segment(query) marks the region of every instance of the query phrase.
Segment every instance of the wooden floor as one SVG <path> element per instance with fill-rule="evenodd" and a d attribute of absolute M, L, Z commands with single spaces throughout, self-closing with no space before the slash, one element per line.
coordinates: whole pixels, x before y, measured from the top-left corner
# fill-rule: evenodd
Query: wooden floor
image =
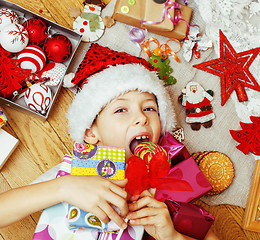
<path fill-rule="evenodd" d="M 34 180 L 44 172 L 58 164 L 62 159 L 65 154 L 71 154 L 73 143 L 68 134 L 66 117 L 65 115 L 69 105 L 72 101 L 73 95 L 71 92 L 63 88 L 58 97 L 47 121 L 43 121 L 37 118 L 13 109 L 2 106 L 8 118 L 8 124 L 2 128 L 14 136 L 19 139 L 20 143 L 18 147 L 9 159 L 3 168 L 0 173 L 0 192 L 28 184 Z M 216 219 L 212 229 L 221 240 L 243 240 L 250 239 L 255 240 L 260 239 L 260 233 L 245 231 L 241 228 L 241 224 L 244 212 L 242 208 L 228 205 L 212 206 L 211 207 L 198 200 L 197 202 L 213 215 Z M 73 20 L 68 13 L 68 8 L 72 6 L 78 6 L 83 8 L 82 1 L 78 0 L 11 0 L 11 1 L 66 27 L 71 28 Z M 42 212 L 38 212 L 6 228 L 0 229 L 0 240 L 24 240 L 31 239 L 41 213 Z M 42 9 L 42 13 L 38 12 Z"/>

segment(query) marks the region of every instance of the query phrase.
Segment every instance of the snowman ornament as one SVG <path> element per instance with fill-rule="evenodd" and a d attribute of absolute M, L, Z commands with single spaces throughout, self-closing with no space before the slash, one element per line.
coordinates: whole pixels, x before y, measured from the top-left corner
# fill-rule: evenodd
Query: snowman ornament
<path fill-rule="evenodd" d="M 79 34 L 82 35 L 82 41 L 87 42 L 93 42 L 97 40 L 102 36 L 104 32 L 105 26 L 101 17 L 101 7 L 93 4 L 87 4 L 84 6 L 84 10 L 81 14 L 81 15 L 76 18 L 73 24 L 73 30 Z"/>

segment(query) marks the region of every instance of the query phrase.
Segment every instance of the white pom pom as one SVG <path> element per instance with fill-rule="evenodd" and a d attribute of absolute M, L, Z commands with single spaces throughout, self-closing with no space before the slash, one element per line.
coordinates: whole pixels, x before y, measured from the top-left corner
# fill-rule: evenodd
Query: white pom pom
<path fill-rule="evenodd" d="M 74 79 L 75 73 L 68 73 L 70 74 L 66 74 L 63 81 L 63 87 L 70 88 L 74 87 L 76 85 L 73 83 L 72 82 L 73 77 Z"/>

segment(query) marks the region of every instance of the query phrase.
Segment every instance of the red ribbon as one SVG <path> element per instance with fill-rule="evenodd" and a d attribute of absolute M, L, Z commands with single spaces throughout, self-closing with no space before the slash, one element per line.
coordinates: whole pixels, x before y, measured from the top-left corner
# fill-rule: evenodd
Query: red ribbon
<path fill-rule="evenodd" d="M 125 189 L 132 195 L 139 195 L 145 190 L 150 189 L 148 188 L 166 189 L 170 191 L 193 191 L 192 187 L 187 181 L 173 178 L 165 178 L 168 174 L 170 169 L 170 165 L 167 155 L 163 152 L 158 152 L 153 156 L 148 165 L 140 157 L 134 156 L 129 158 L 128 165 L 126 172 L 126 178 L 128 179 L 128 183 Z"/>

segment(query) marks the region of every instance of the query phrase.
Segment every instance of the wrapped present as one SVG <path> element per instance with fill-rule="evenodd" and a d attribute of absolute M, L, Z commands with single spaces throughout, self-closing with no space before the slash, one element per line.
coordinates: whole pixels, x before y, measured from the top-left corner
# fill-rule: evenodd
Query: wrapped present
<path fill-rule="evenodd" d="M 110 179 L 121 180 L 125 178 L 125 149 L 121 148 L 102 146 L 87 144 L 75 143 L 73 153 L 74 157 L 72 158 L 71 167 L 71 175 L 98 175 Z M 92 214 L 84 211 L 74 206 L 69 205 L 68 210 L 68 223 L 70 229 L 89 228 L 95 228 L 101 231 L 105 230 L 110 231 L 116 231 L 120 229 L 112 220 L 108 223 L 103 223 L 99 218 Z M 118 209 L 113 206 L 116 211 Z"/>
<path fill-rule="evenodd" d="M 2 109 L 1 108 L 0 106 L 0 128 L 6 124 L 7 122 L 7 118 Z"/>
<path fill-rule="evenodd" d="M 174 227 L 177 231 L 188 236 L 196 239 L 203 240 L 211 226 L 214 221 L 214 217 L 201 207 L 190 203 L 186 203 L 167 200 L 165 202 L 170 212 Z"/>
<path fill-rule="evenodd" d="M 86 240 L 84 239 L 93 240 L 97 240 L 99 233 L 93 229 L 81 229 L 77 231 L 73 231 L 68 229 L 66 220 L 68 204 L 66 203 L 61 203 L 56 205 L 55 205 L 44 210 L 40 218 L 34 233 L 32 240 L 42 240 L 65 239 L 73 239 Z"/>
<path fill-rule="evenodd" d="M 155 22 L 159 18 L 161 19 L 163 15 L 163 11 L 161 9 L 159 12 L 158 7 L 154 8 L 153 12 L 146 10 L 146 5 L 150 4 L 154 1 L 146 0 L 135 0 L 135 4 L 129 4 L 129 0 L 117 0 L 114 10 L 113 17 L 116 20 L 120 22 L 125 23 L 138 28 L 146 29 L 151 32 L 170 38 L 175 38 L 179 40 L 185 39 L 192 12 L 192 8 L 179 4 L 177 5 L 179 6 L 178 11 L 175 9 L 174 13 L 178 15 L 182 20 L 178 21 L 176 25 L 174 25 L 172 30 L 170 30 L 171 26 L 168 21 L 172 22 L 167 15 L 163 23 L 164 27 L 158 30 L 159 24 L 153 24 L 143 23 L 144 19 L 149 20 L 149 22 Z M 173 13 L 172 9 L 169 9 L 169 14 L 172 15 Z"/>
<path fill-rule="evenodd" d="M 124 230 L 120 238 L 120 240 L 141 240 L 143 236 L 144 232 L 144 227 L 140 225 L 138 226 L 134 226 L 128 225 L 128 228 Z M 117 236 L 119 236 L 115 233 L 103 232 L 99 234 L 98 240 L 117 240 Z"/>
<path fill-rule="evenodd" d="M 212 189 L 212 187 L 206 178 L 201 171 L 196 163 L 191 156 L 172 167 L 168 174 L 164 179 L 166 179 L 166 182 L 172 179 L 176 179 L 183 180 L 189 183 L 193 190 L 194 191 L 183 191 L 165 190 L 168 188 L 160 189 L 156 189 L 155 198 L 163 202 L 165 199 L 183 202 L 191 202 L 199 198 L 205 194 Z"/>
<path fill-rule="evenodd" d="M 157 3 L 154 1 L 149 1 L 145 0 L 144 16 L 143 20 L 144 20 L 141 24 L 142 27 L 152 31 L 152 30 L 159 31 L 171 31 L 175 28 L 173 23 L 167 15 L 166 9 L 164 3 Z M 168 8 L 168 13 L 173 20 L 174 18 L 174 8 L 170 8 L 169 10 Z M 170 2 L 174 2 L 176 1 L 172 1 Z"/>
<path fill-rule="evenodd" d="M 165 149 L 169 156 L 171 160 L 171 165 L 173 166 L 182 161 L 190 157 L 190 154 L 187 149 L 182 143 L 177 140 L 168 132 L 167 132 L 160 138 L 159 143 L 159 145 L 163 147 Z"/>
<path fill-rule="evenodd" d="M 98 229 L 92 228 L 85 228 L 74 230 L 69 230 L 67 221 L 68 209 L 68 203 L 61 203 L 54 206 L 48 208 L 44 210 L 40 218 L 38 223 L 32 240 L 62 239 L 95 240 L 113 240 L 117 238 L 117 233 L 100 232 Z M 123 240 L 131 240 L 135 239 L 137 240 L 141 240 L 144 233 L 144 226 L 134 226 L 128 225 L 128 227 L 123 233 L 120 239 Z M 58 172 L 56 177 L 61 177 L 66 175 L 70 175 L 71 171 L 71 167 L 72 157 L 68 155 L 65 155 Z"/>
<path fill-rule="evenodd" d="M 102 146 L 87 144 L 75 143 L 73 153 L 74 156 L 72 160 L 71 167 L 71 175 L 98 175 L 103 177 L 112 179 L 121 180 L 125 178 L 125 150 L 122 148 L 118 148 L 112 147 Z"/>

